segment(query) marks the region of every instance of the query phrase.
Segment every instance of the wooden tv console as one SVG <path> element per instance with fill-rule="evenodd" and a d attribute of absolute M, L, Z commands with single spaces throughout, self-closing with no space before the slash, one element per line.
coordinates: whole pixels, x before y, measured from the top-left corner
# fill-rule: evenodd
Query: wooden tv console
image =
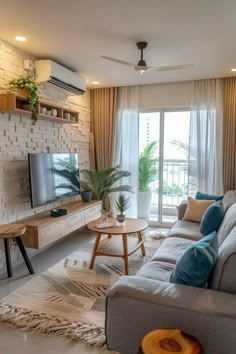
<path fill-rule="evenodd" d="M 67 209 L 67 215 L 58 217 L 51 217 L 49 211 L 38 214 L 22 220 L 20 222 L 26 224 L 26 233 L 22 238 L 25 247 L 37 249 L 41 248 L 50 244 L 76 230 L 84 226 L 89 222 L 97 218 L 102 214 L 100 213 L 101 207 L 101 201 L 95 201 L 87 202 L 77 201 L 61 206 L 62 208 Z"/>

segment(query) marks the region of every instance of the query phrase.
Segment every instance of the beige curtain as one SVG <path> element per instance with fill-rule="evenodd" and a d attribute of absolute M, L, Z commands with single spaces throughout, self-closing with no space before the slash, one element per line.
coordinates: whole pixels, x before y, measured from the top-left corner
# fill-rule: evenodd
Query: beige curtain
<path fill-rule="evenodd" d="M 90 160 L 92 169 L 100 169 L 112 166 L 112 161 L 114 141 L 115 128 L 117 105 L 117 96 L 118 88 L 113 88 L 91 89 L 91 116 L 92 120 L 91 123 L 90 146 Z"/>
<path fill-rule="evenodd" d="M 224 146 L 223 157 L 223 171 L 224 187 L 224 191 L 236 189 L 236 79 L 235 77 L 225 78 L 224 106 L 224 119 L 223 126 L 224 124 L 223 135 L 223 142 Z"/>

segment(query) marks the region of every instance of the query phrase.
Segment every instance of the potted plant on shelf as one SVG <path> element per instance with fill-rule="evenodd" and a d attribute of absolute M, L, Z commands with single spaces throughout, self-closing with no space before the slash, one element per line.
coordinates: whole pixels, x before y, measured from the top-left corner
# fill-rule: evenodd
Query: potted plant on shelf
<path fill-rule="evenodd" d="M 138 218 L 149 218 L 150 212 L 152 193 L 150 188 L 150 184 L 157 176 L 158 172 L 158 168 L 157 164 L 158 162 L 158 157 L 154 156 L 156 151 L 158 142 L 156 141 L 152 141 L 146 145 L 142 152 L 139 156 L 139 189 L 137 197 L 138 214 Z"/>
<path fill-rule="evenodd" d="M 119 215 L 117 215 L 117 221 L 123 223 L 125 221 L 125 217 L 124 212 L 131 207 L 130 198 L 125 196 L 125 193 L 120 193 L 118 198 L 115 202 L 115 206 L 117 210 L 119 213 Z"/>
<path fill-rule="evenodd" d="M 28 91 L 27 98 L 30 105 L 30 109 L 32 113 L 31 117 L 33 124 L 35 124 L 37 120 L 37 113 L 39 97 L 38 94 L 38 88 L 37 84 L 33 78 L 29 76 L 21 76 L 16 79 L 9 81 L 10 88 L 25 89 L 29 90 Z"/>
<path fill-rule="evenodd" d="M 81 189 L 88 190 L 92 192 L 92 199 L 98 200 L 102 200 L 102 208 L 109 212 L 110 208 L 109 195 L 114 192 L 120 192 L 124 191 L 131 192 L 131 186 L 125 184 L 117 185 L 119 186 L 114 186 L 117 182 L 123 178 L 131 176 L 130 172 L 121 170 L 119 166 L 112 167 L 98 170 L 93 170 L 85 169 L 81 171 Z"/>

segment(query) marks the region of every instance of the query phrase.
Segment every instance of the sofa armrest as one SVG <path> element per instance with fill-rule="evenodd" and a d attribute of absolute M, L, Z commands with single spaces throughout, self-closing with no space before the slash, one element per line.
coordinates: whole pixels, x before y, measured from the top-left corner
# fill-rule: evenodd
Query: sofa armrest
<path fill-rule="evenodd" d="M 236 324 L 236 296 L 234 295 L 208 289 L 197 288 L 164 282 L 134 276 L 124 277 L 119 279 L 111 289 L 107 296 L 106 303 L 106 333 L 108 348 L 119 351 L 122 353 L 133 353 L 137 352 L 138 346 L 144 334 L 155 328 L 179 328 L 185 332 L 197 338 L 203 346 L 206 353 L 222 354 L 231 350 L 236 346 L 236 338 L 232 329 Z M 220 344 L 215 338 L 221 338 Z"/>
<path fill-rule="evenodd" d="M 178 207 L 178 220 L 182 220 L 184 216 L 187 206 L 187 201 L 185 200 L 183 201 L 182 201 Z"/>
<path fill-rule="evenodd" d="M 213 314 L 224 315 L 236 318 L 236 295 L 213 290 L 212 289 L 200 288 L 160 281 L 134 276 L 122 276 L 113 286 L 107 296 L 108 297 L 125 296 L 133 299 L 150 302 L 154 304 L 162 305 L 176 308 L 176 307 L 209 314 Z"/>

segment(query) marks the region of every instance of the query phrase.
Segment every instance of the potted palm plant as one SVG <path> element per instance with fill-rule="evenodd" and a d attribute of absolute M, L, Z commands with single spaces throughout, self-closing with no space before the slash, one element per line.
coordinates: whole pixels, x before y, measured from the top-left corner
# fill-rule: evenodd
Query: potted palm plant
<path fill-rule="evenodd" d="M 117 221 L 123 223 L 125 221 L 125 217 L 124 212 L 131 207 L 130 198 L 125 196 L 125 193 L 120 193 L 117 200 L 115 202 L 115 207 L 116 209 L 119 213 L 119 215 L 117 215 Z"/>
<path fill-rule="evenodd" d="M 157 177 L 158 169 L 157 162 L 158 164 L 158 157 L 154 156 L 156 151 L 158 142 L 153 140 L 152 142 L 148 143 L 140 154 L 139 157 L 139 189 L 137 197 L 138 214 L 138 218 L 149 218 L 150 212 L 152 193 L 150 188 L 150 184 L 155 177 Z"/>
<path fill-rule="evenodd" d="M 10 88 L 25 89 L 27 90 L 27 97 L 30 107 L 30 109 L 32 113 L 31 117 L 33 124 L 35 124 L 37 120 L 37 113 L 39 97 L 38 94 L 38 86 L 34 79 L 29 76 L 21 76 L 16 79 L 12 80 L 9 81 Z"/>
<path fill-rule="evenodd" d="M 92 192 L 92 199 L 98 200 L 102 200 L 102 209 L 110 210 L 109 195 L 114 192 L 120 192 L 124 191 L 131 192 L 131 186 L 124 184 L 119 185 L 115 186 L 116 182 L 120 181 L 123 178 L 130 177 L 130 172 L 121 170 L 119 166 L 112 167 L 98 170 L 93 170 L 85 169 L 81 171 L 81 189 L 89 191 L 88 190 Z"/>

